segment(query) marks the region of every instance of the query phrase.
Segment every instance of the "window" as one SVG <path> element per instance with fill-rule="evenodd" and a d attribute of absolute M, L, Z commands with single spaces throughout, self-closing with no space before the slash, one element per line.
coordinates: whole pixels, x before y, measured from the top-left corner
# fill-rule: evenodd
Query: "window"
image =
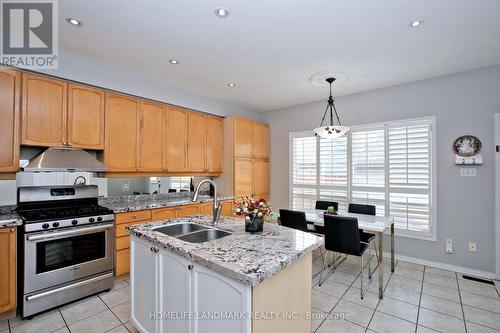
<path fill-rule="evenodd" d="M 435 228 L 434 223 L 436 214 L 433 200 L 434 168 L 434 118 L 402 121 L 374 125 L 353 127 L 347 136 L 335 139 L 323 139 L 315 137 L 312 132 L 290 133 L 290 206 L 294 208 L 313 208 L 316 200 L 338 201 L 340 211 L 346 211 L 349 202 L 376 205 L 377 215 L 384 216 L 392 216 L 395 220 L 395 226 L 399 235 L 429 238 L 435 238 Z"/>
<path fill-rule="evenodd" d="M 181 190 L 186 191 L 190 191 L 190 182 L 192 177 L 188 176 L 179 176 L 174 177 L 150 177 L 150 193 L 167 193 L 171 190 L 175 190 L 176 192 L 180 192 Z"/>
<path fill-rule="evenodd" d="M 181 190 L 185 190 L 189 191 L 190 187 L 190 185 L 191 177 L 187 176 L 182 176 L 178 177 L 170 177 L 170 189 L 175 189 L 179 192 Z"/>

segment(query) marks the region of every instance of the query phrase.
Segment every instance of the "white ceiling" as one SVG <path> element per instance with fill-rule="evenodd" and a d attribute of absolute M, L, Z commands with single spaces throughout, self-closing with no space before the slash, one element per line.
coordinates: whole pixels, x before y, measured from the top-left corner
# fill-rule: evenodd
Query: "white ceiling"
<path fill-rule="evenodd" d="M 500 1 L 496 0 L 220 0 L 72 0 L 60 2 L 60 47 L 98 62 L 108 64 L 149 77 L 161 80 L 202 94 L 257 111 L 265 111 L 327 98 L 327 89 L 310 84 L 308 78 L 321 70 L 333 70 L 350 79 L 338 83 L 333 93 L 343 95 L 500 63 Z M 220 19 L 213 14 L 216 7 L 227 7 L 231 13 L 228 18 Z M 84 23 L 81 29 L 71 26 L 63 21 L 68 16 L 76 17 Z M 414 30 L 407 26 L 415 19 L 424 19 L 424 24 Z M 181 65 L 172 65 L 167 61 L 172 58 L 180 59 Z M 238 87 L 228 88 L 228 82 L 235 82 Z"/>

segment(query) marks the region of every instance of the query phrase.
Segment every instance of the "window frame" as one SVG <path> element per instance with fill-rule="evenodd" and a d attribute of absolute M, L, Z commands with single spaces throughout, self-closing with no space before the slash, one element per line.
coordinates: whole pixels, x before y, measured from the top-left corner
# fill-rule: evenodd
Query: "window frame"
<path fill-rule="evenodd" d="M 429 185 L 430 206 L 429 207 L 429 231 L 426 232 L 395 228 L 395 234 L 402 237 L 432 241 L 437 241 L 437 182 L 436 125 L 436 116 L 405 119 L 352 126 L 347 136 L 347 167 L 348 171 L 347 184 L 347 202 L 351 202 L 353 189 L 352 180 L 352 132 L 380 129 L 384 128 L 384 144 L 385 148 L 384 165 L 385 185 L 384 183 L 385 203 L 385 216 L 387 216 L 390 209 L 389 164 L 389 129 L 393 127 L 402 126 L 406 127 L 419 124 L 428 123 L 430 128 L 430 146 Z M 297 138 L 314 137 L 314 131 L 289 132 L 289 199 L 288 197 L 289 207 L 293 207 L 293 139 Z M 320 150 L 319 137 L 316 141 L 316 198 L 320 198 L 320 176 L 319 172 L 320 164 Z M 406 193 L 412 193 L 411 189 Z M 387 229 L 386 234 L 390 232 Z"/>

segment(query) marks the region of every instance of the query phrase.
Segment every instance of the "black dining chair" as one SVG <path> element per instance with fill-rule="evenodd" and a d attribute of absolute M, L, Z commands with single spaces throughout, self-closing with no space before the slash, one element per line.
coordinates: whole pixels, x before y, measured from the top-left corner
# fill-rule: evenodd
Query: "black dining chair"
<path fill-rule="evenodd" d="M 317 200 L 315 204 L 315 209 L 320 210 L 327 210 L 328 208 L 333 206 L 335 211 L 338 211 L 338 202 L 329 201 L 325 201 Z"/>
<path fill-rule="evenodd" d="M 376 206 L 372 205 L 360 204 L 355 204 L 351 203 L 348 207 L 348 212 L 350 213 L 370 215 L 375 216 L 376 214 Z M 377 259 L 378 261 L 378 252 L 377 247 L 375 243 L 375 235 L 371 233 L 364 232 L 363 230 L 359 230 L 360 238 L 361 242 L 373 245 Z"/>
<path fill-rule="evenodd" d="M 279 210 L 280 215 L 280 219 L 281 225 L 287 227 L 295 229 L 306 232 L 315 232 L 314 225 L 308 226 L 305 213 L 300 211 L 296 211 L 284 209 Z"/>
<path fill-rule="evenodd" d="M 331 273 L 326 276 L 324 280 L 322 280 L 323 273 L 326 268 L 326 263 L 327 251 L 337 252 L 361 257 L 361 291 L 360 295 L 362 300 L 372 281 L 370 248 L 368 244 L 361 241 L 359 235 L 358 222 L 357 218 L 346 217 L 327 214 L 324 215 L 324 241 L 326 250 L 324 255 L 323 266 L 320 276 L 319 287 L 336 269 L 336 260 L 333 261 L 334 267 Z M 368 272 L 370 281 L 366 289 L 363 289 L 363 277 L 364 263 L 363 256 L 368 249 Z"/>

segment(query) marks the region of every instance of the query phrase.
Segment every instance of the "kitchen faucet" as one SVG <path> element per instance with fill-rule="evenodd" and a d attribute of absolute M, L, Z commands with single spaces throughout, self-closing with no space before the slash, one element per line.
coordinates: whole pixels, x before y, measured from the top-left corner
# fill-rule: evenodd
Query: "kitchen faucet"
<path fill-rule="evenodd" d="M 198 197 L 199 192 L 201 185 L 207 182 L 212 184 L 214 188 L 214 192 L 213 211 L 213 226 L 217 225 L 221 212 L 222 203 L 218 202 L 217 197 L 217 187 L 215 183 L 211 180 L 209 179 L 205 179 L 201 181 L 200 181 L 197 186 L 195 190 L 195 192 L 192 199 L 193 202 L 196 202 Z"/>

